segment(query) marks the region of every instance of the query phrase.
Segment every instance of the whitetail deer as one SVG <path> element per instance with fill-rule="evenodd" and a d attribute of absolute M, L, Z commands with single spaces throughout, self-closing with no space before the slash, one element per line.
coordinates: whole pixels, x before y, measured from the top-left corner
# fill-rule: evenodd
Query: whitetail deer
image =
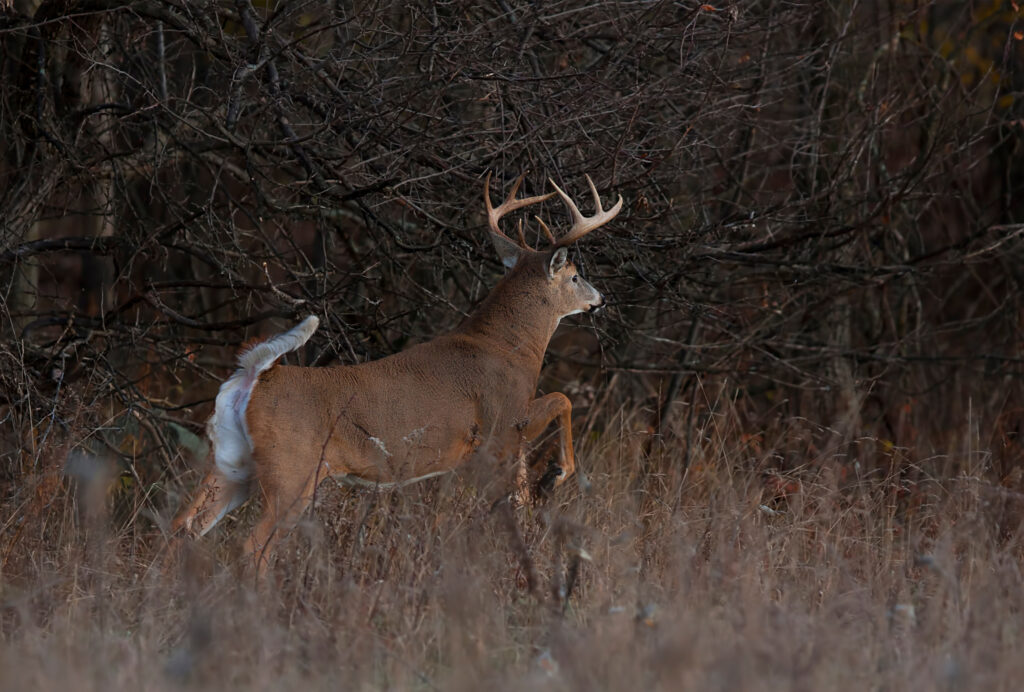
<path fill-rule="evenodd" d="M 253 480 L 263 495 L 263 512 L 247 544 L 261 574 L 266 568 L 272 543 L 306 511 L 318 483 L 330 475 L 354 484 L 385 486 L 405 484 L 448 472 L 476 453 L 506 460 L 521 452 L 524 443 L 537 437 L 556 418 L 560 429 L 560 458 L 546 478 L 554 488 L 575 472 L 570 401 L 562 392 L 534 398 L 544 353 L 561 318 L 603 306 L 603 295 L 578 275 L 565 247 L 612 220 L 622 208 L 622 198 L 606 212 L 588 175 L 596 212 L 588 218 L 552 180 L 556 192 L 517 200 L 516 196 L 524 176 L 519 177 L 505 201 L 495 209 L 491 203 L 488 174 L 485 184 L 485 202 L 491 239 L 508 273 L 469 317 L 453 332 L 382 359 L 357 365 L 323 368 L 274 366 L 279 357 L 302 346 L 318 327 L 318 319 L 311 315 L 297 326 L 251 348 L 239 357 L 237 371 L 222 384 L 207 429 L 215 462 L 192 502 L 174 519 L 174 529 L 201 536 L 247 499 Z M 520 223 L 518 244 L 501 231 L 498 221 L 508 213 L 549 199 L 556 193 L 563 199 L 573 226 L 559 239 L 537 218 L 553 247 L 537 252 L 526 245 Z"/>

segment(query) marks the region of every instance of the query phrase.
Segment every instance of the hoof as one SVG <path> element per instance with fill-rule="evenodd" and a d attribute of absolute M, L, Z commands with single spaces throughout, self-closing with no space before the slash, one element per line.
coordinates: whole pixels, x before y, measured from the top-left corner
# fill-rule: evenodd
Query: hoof
<path fill-rule="evenodd" d="M 539 498 L 543 498 L 549 495 L 551 491 L 555 488 L 557 483 L 565 474 L 564 470 L 557 464 L 551 464 L 543 475 L 538 481 L 536 487 L 536 494 Z"/>

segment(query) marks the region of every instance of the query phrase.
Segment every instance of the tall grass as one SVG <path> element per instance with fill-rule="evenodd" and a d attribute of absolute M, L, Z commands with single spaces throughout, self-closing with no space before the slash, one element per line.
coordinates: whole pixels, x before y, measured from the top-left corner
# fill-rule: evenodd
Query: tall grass
<path fill-rule="evenodd" d="M 808 421 L 790 420 L 750 433 L 734 410 L 690 419 L 691 427 L 644 454 L 646 412 L 627 406 L 608 414 L 577 444 L 587 484 L 571 482 L 543 506 L 518 508 L 516 517 L 541 580 L 536 596 L 527 592 L 524 567 L 503 524 L 490 507 L 492 474 L 481 468 L 396 491 L 349 490 L 325 483 L 314 511 L 286 540 L 267 584 L 255 587 L 238 554 L 253 508 L 242 508 L 204 540 L 173 552 L 159 527 L 174 508 L 173 488 L 193 485 L 192 474 L 137 503 L 117 494 L 94 502 L 81 482 L 44 475 L 4 492 L 0 557 L 0 685 L 5 689 L 382 689 L 1013 689 L 1024 675 L 1019 492 L 985 471 L 986 450 L 954 433 L 925 459 L 872 437 L 829 449 L 808 444 Z M 552 595 L 581 547 L 587 557 L 565 603 Z M 684 437 L 690 440 L 690 466 L 683 471 Z"/>

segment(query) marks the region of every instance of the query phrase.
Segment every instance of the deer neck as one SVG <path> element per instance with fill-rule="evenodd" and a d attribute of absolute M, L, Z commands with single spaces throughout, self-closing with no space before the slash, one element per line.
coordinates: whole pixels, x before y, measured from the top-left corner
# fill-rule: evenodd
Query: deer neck
<path fill-rule="evenodd" d="M 457 331 L 490 341 L 502 348 L 520 354 L 539 370 L 549 342 L 560 320 L 552 310 L 550 301 L 529 287 L 514 274 L 510 274 L 498 284 L 471 315 L 460 326 Z"/>

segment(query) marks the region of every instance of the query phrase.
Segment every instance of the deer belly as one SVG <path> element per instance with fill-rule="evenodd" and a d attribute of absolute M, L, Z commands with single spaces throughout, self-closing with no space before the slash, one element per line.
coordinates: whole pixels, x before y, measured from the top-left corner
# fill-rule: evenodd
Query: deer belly
<path fill-rule="evenodd" d="M 358 443 L 333 455 L 340 463 L 331 464 L 330 474 L 347 484 L 386 487 L 400 486 L 449 472 L 466 460 L 480 443 L 476 426 L 443 426 L 436 424 L 427 424 L 404 431 L 400 434 L 373 434 L 365 429 Z"/>

